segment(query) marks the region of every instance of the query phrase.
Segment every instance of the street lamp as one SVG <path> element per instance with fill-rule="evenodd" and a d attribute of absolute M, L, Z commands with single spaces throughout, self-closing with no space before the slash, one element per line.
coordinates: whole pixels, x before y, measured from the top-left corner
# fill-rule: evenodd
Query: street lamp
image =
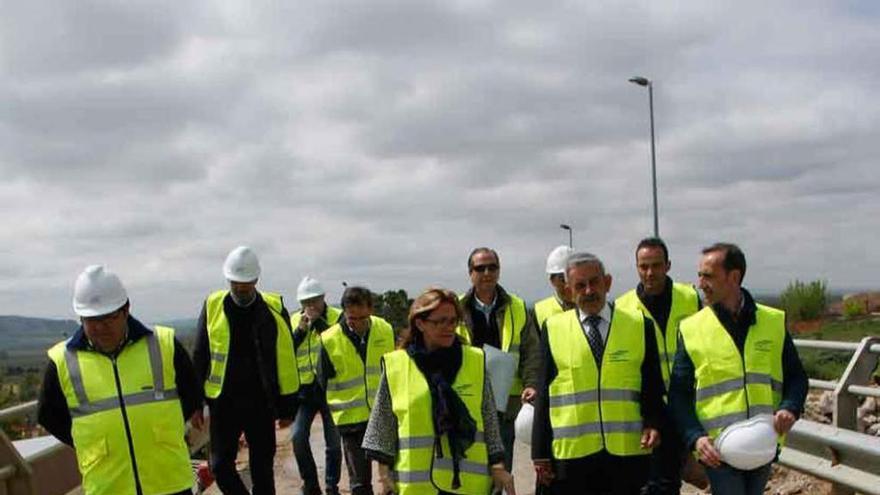
<path fill-rule="evenodd" d="M 564 229 L 562 230 L 567 230 L 569 234 L 569 247 L 571 248 L 573 247 L 572 234 L 572 229 L 569 225 L 565 224 L 560 224 L 560 228 Z"/>
<path fill-rule="evenodd" d="M 651 133 L 651 160 L 652 174 L 653 206 L 654 236 L 659 237 L 658 207 L 657 192 L 656 168 L 655 147 L 654 116 L 653 107 L 653 88 L 652 81 L 644 77 L 638 76 L 629 79 L 629 82 L 648 88 L 649 96 L 650 127 Z"/>

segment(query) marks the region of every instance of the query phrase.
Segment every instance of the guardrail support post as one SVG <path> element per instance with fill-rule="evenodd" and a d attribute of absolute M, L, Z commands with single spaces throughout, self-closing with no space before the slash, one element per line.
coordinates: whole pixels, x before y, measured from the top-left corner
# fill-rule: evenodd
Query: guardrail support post
<path fill-rule="evenodd" d="M 834 426 L 848 430 L 857 431 L 857 409 L 859 405 L 859 396 L 848 392 L 849 385 L 864 385 L 868 383 L 878 361 L 878 356 L 871 353 L 870 349 L 873 344 L 880 343 L 880 337 L 869 337 L 862 338 L 858 347 L 854 353 L 834 392 L 835 400 L 835 407 L 833 417 Z M 854 493 L 852 490 L 833 483 L 831 493 L 835 495 L 850 495 Z"/>

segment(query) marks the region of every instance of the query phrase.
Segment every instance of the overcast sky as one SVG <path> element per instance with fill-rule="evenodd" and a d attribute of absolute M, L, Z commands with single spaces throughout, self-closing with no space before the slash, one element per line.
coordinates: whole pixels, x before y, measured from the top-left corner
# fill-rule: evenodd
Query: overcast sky
<path fill-rule="evenodd" d="M 721 239 L 741 244 L 749 262 L 746 285 L 760 292 L 778 291 L 793 279 L 826 278 L 832 288 L 875 288 L 879 277 L 880 183 L 878 176 L 880 3 L 873 1 L 597 2 L 457 1 L 184 2 L 78 2 L 3 2 L 0 32 L 0 200 L 4 221 L 0 236 L 0 313 L 70 318 L 72 283 L 86 264 L 106 263 L 127 285 L 135 314 L 147 320 L 195 317 L 207 292 L 224 285 L 221 267 L 227 251 L 242 243 L 256 248 L 263 264 L 262 289 L 281 291 L 293 309 L 297 282 L 307 273 L 324 281 L 331 301 L 338 301 L 343 280 L 379 291 L 402 288 L 412 293 L 434 283 L 461 290 L 468 287 L 466 257 L 473 246 L 490 245 L 501 253 L 503 286 L 530 301 L 550 291 L 543 272 L 546 254 L 569 238 L 559 223 L 573 225 L 575 247 L 598 253 L 614 277 L 615 295 L 635 285 L 633 246 L 652 231 L 648 93 L 626 79 L 637 74 L 653 79 L 661 233 L 670 246 L 674 279 L 694 282 L 700 247 Z"/>

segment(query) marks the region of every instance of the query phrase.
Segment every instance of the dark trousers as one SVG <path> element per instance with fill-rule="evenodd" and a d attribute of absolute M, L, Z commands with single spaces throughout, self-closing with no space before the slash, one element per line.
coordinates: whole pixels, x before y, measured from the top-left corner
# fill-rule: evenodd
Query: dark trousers
<path fill-rule="evenodd" d="M 608 494 L 619 495 L 638 495 L 647 479 L 650 459 L 648 455 L 630 456 L 614 456 L 603 450 L 597 453 L 578 459 L 555 462 L 554 468 L 557 473 L 557 477 L 551 485 L 549 493 L 556 495 L 604 495 Z"/>
<path fill-rule="evenodd" d="M 723 464 L 718 468 L 714 468 L 706 467 L 706 472 L 711 484 L 711 492 L 715 495 L 762 495 L 768 480 L 771 474 L 771 463 L 753 470 L 746 471 L 734 468 L 727 464 Z"/>
<path fill-rule="evenodd" d="M 354 431 L 346 432 L 341 432 L 345 461 L 350 483 L 350 490 L 353 495 L 373 495 L 372 486 L 372 471 L 371 462 L 366 456 L 364 451 L 361 446 L 366 429 L 366 425 L 362 428 Z"/>
<path fill-rule="evenodd" d="M 325 454 L 325 489 L 328 494 L 336 492 L 340 477 L 342 457 L 340 438 L 321 390 L 315 386 L 306 393 L 301 395 L 301 402 L 293 426 L 293 448 L 298 469 L 304 485 L 304 494 L 320 493 L 317 468 L 310 445 L 310 435 L 311 425 L 316 415 L 320 413 L 326 449 Z"/>
<path fill-rule="evenodd" d="M 515 418 L 509 419 L 505 419 L 504 413 L 499 413 L 499 421 L 501 438 L 504 450 L 504 460 L 506 469 L 512 473 L 513 471 L 513 461 L 515 434 Z"/>
<path fill-rule="evenodd" d="M 249 463 L 254 495 L 275 495 L 273 467 L 276 443 L 274 417 L 264 404 L 245 399 L 226 401 L 212 401 L 209 405 L 210 411 L 211 467 L 218 486 L 224 495 L 247 495 L 249 492 L 236 471 L 235 462 L 238 451 L 240 435 L 243 431 L 249 447 Z"/>
<path fill-rule="evenodd" d="M 679 494 L 682 485 L 681 476 L 682 468 L 688 454 L 676 428 L 672 422 L 668 420 L 661 429 L 661 443 L 659 447 L 654 449 L 651 455 L 649 477 L 644 491 L 645 495 L 672 495 Z"/>

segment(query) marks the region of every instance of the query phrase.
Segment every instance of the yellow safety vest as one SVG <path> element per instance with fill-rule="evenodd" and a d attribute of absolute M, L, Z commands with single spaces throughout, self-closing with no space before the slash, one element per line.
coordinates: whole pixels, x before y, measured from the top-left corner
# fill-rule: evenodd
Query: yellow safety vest
<path fill-rule="evenodd" d="M 517 364 L 517 368 L 512 385 L 509 391 L 509 395 L 519 397 L 523 389 L 522 377 L 519 369 L 521 333 L 527 321 L 526 305 L 522 299 L 509 293 L 510 302 L 502 314 L 496 313 L 503 321 L 501 328 L 501 350 L 513 356 Z M 463 344 L 470 345 L 473 340 L 471 330 L 463 321 L 455 330 Z M 460 301 L 464 300 L 465 296 L 460 296 Z"/>
<path fill-rule="evenodd" d="M 310 328 L 306 330 L 307 334 L 296 349 L 296 357 L 299 376 L 301 385 L 313 384 L 314 380 L 321 348 L 320 333 L 310 326 Z M 326 312 L 328 328 L 336 324 L 341 314 L 341 310 L 327 305 Z M 297 312 L 291 318 L 290 325 L 292 330 L 296 332 L 302 316 L 301 312 Z"/>
<path fill-rule="evenodd" d="M 671 306 L 664 335 L 656 321 L 639 298 L 635 290 L 630 290 L 616 299 L 615 307 L 641 311 L 646 316 L 651 319 L 654 324 L 656 339 L 658 346 L 659 359 L 664 385 L 668 388 L 674 357 L 677 350 L 678 330 L 680 322 L 686 318 L 696 313 L 699 309 L 699 297 L 693 286 L 687 284 L 673 283 L 672 290 Z"/>
<path fill-rule="evenodd" d="M 69 349 L 66 341 L 54 345 L 47 353 L 56 367 L 60 384 L 72 419 L 72 436 L 79 468 L 83 478 L 82 487 L 86 495 L 107 495 L 136 494 L 136 477 L 144 495 L 168 494 L 190 489 L 193 481 L 188 448 L 185 441 L 185 420 L 176 390 L 174 363 L 174 329 L 156 326 L 155 331 L 124 347 L 115 359 L 94 351 Z"/>
<path fill-rule="evenodd" d="M 556 296 L 551 296 L 537 302 L 534 307 L 537 325 L 540 330 L 545 322 L 550 316 L 564 312 L 565 310 L 560 304 Z"/>
<path fill-rule="evenodd" d="M 210 364 L 210 372 L 204 384 L 206 398 L 216 399 L 221 394 L 223 385 L 230 342 L 230 326 L 222 304 L 229 290 L 219 290 L 209 295 L 206 302 L 207 329 L 211 359 Z M 276 325 L 276 363 L 279 391 L 280 395 L 289 395 L 298 391 L 300 384 L 293 344 L 292 334 L 288 322 L 282 317 L 283 303 L 280 294 L 260 291 L 260 295 L 274 318 Z"/>
<path fill-rule="evenodd" d="M 604 449 L 615 456 L 648 455 L 652 450 L 641 448 L 640 441 L 643 428 L 640 400 L 642 384 L 642 365 L 645 355 L 645 319 L 640 313 L 614 307 L 602 362 L 598 367 L 575 309 L 551 317 L 546 324 L 549 345 L 558 373 L 549 386 L 550 419 L 553 435 L 552 448 L 554 459 L 577 459 Z"/>
<path fill-rule="evenodd" d="M 723 428 L 733 423 L 761 413 L 773 414 L 781 400 L 783 374 L 782 359 L 785 335 L 785 315 L 783 311 L 758 304 L 756 312 L 756 323 L 748 329 L 742 356 L 730 335 L 718 319 L 711 307 L 705 307 L 695 315 L 682 321 L 680 329 L 686 352 L 694 364 L 696 384 L 696 415 L 711 438 L 715 438 Z"/>
<path fill-rule="evenodd" d="M 361 423 L 368 420 L 373 401 L 378 388 L 380 376 L 380 360 L 383 355 L 394 350 L 394 333 L 390 323 L 379 317 L 371 315 L 371 324 L 367 337 L 366 364 L 361 358 L 356 348 L 338 323 L 321 334 L 322 345 L 334 368 L 336 375 L 327 381 L 326 399 L 335 425 L 341 425 Z"/>
<path fill-rule="evenodd" d="M 476 441 L 467 450 L 459 465 L 461 487 L 452 489 L 453 471 L 452 457 L 447 434 L 436 437 L 432 417 L 431 394 L 426 379 L 405 350 L 392 351 L 382 359 L 398 429 L 398 451 L 393 470 L 397 495 L 433 495 L 440 491 L 461 494 L 488 494 L 492 487 L 488 466 L 488 455 L 485 441 L 482 411 L 483 388 L 485 368 L 483 353 L 480 349 L 462 345 L 462 363 L 453 383 L 452 387 L 464 403 L 477 425 Z M 437 441 L 442 454 L 438 453 Z"/>

